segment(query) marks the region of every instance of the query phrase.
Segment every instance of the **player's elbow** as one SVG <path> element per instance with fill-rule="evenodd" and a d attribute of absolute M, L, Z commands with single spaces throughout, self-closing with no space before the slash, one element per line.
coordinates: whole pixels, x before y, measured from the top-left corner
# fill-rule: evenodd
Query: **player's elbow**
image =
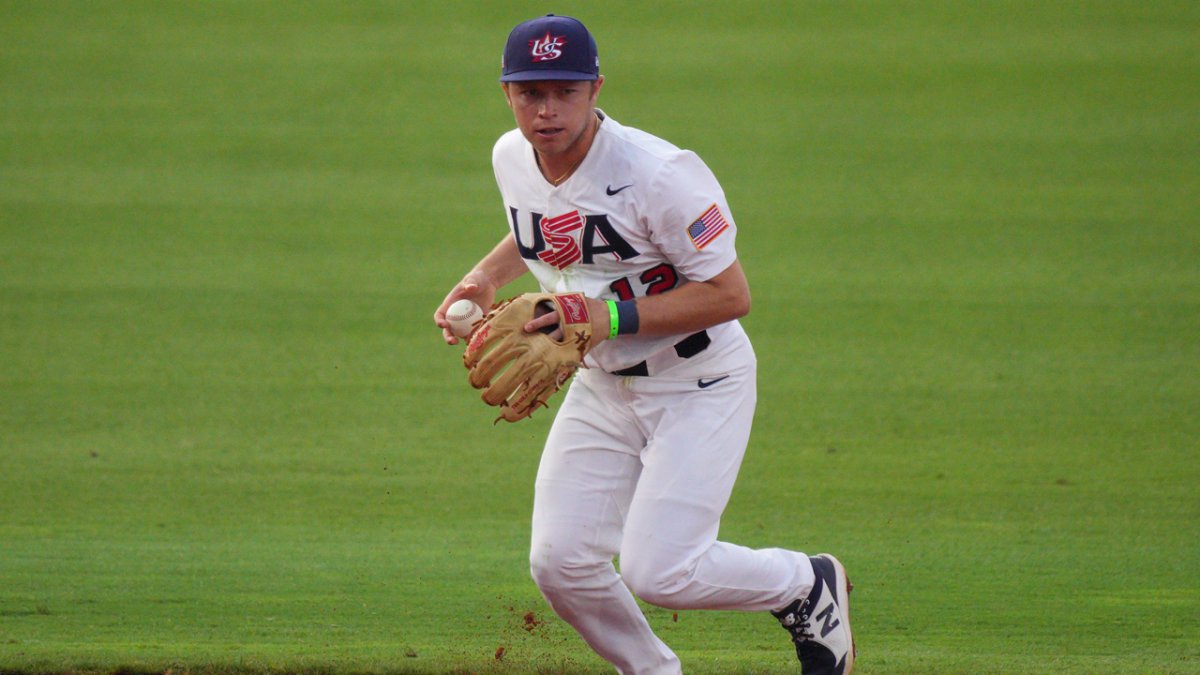
<path fill-rule="evenodd" d="M 725 302 L 722 304 L 728 314 L 728 320 L 740 319 L 749 313 L 752 305 L 750 292 L 748 288 L 742 288 L 737 292 L 728 295 Z"/>
<path fill-rule="evenodd" d="M 740 319 L 749 313 L 751 306 L 751 299 L 748 291 L 732 291 L 726 290 L 718 295 L 711 297 L 706 304 L 708 308 L 706 314 L 712 325 Z"/>
<path fill-rule="evenodd" d="M 739 262 L 735 261 L 726 270 L 707 282 L 710 288 L 715 292 L 712 298 L 721 309 L 722 319 L 728 321 L 742 318 L 748 314 L 751 308 L 751 294 L 749 285 Z"/>

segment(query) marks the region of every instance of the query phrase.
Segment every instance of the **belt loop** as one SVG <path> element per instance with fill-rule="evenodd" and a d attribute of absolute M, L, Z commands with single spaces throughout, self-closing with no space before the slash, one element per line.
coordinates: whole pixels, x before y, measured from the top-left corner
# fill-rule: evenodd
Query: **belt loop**
<path fill-rule="evenodd" d="M 620 376 L 648 376 L 648 366 L 645 360 L 630 367 L 613 372 L 612 374 Z"/>
<path fill-rule="evenodd" d="M 704 351 L 711 343 L 711 339 L 706 330 L 695 333 L 682 340 L 674 346 L 677 355 L 685 359 L 690 358 Z"/>

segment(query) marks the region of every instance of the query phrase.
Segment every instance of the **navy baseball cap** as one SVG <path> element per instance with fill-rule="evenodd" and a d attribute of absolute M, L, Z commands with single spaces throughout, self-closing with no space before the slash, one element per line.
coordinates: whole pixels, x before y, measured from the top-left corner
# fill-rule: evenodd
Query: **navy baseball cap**
<path fill-rule="evenodd" d="M 509 34 L 503 54 L 501 82 L 540 80 L 596 80 L 599 76 L 599 58 L 595 40 L 585 26 L 575 18 L 549 14 L 519 24 Z"/>

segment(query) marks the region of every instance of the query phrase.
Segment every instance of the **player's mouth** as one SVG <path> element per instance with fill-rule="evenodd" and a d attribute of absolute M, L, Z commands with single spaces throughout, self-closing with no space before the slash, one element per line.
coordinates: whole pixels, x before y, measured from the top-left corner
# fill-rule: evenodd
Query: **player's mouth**
<path fill-rule="evenodd" d="M 564 131 L 564 128 L 558 127 L 554 127 L 550 128 L 544 128 L 535 130 L 535 134 L 543 138 L 552 138 L 560 134 Z"/>

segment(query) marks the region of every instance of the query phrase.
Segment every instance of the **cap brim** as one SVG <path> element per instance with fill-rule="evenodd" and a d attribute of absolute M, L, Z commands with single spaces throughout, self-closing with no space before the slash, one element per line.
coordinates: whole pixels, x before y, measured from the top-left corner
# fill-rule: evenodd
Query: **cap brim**
<path fill-rule="evenodd" d="M 500 82 L 533 81 L 543 80 L 558 81 L 571 81 L 598 80 L 598 74 L 563 70 L 528 70 L 511 73 L 504 75 L 500 78 Z"/>

